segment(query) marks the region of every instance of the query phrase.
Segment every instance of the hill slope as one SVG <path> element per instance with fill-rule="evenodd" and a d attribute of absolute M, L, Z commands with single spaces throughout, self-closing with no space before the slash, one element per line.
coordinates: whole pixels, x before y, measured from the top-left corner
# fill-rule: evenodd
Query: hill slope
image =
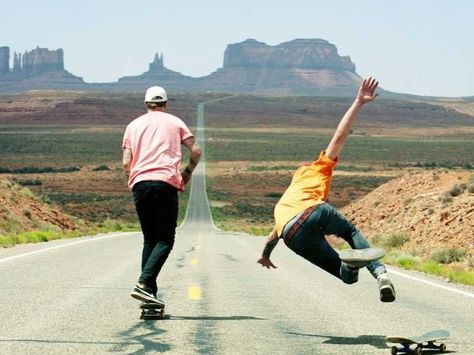
<path fill-rule="evenodd" d="M 397 179 L 391 181 L 379 187 L 361 199 L 345 207 L 343 211 L 348 218 L 354 221 L 359 228 L 372 238 L 378 234 L 389 235 L 404 233 L 410 236 L 410 241 L 403 247 L 407 249 L 414 249 L 422 254 L 426 255 L 438 248 L 447 247 L 457 247 L 464 248 L 474 251 L 474 194 L 471 188 L 465 189 L 457 196 L 453 196 L 454 186 L 473 185 L 471 173 L 462 171 L 426 171 L 419 173 L 409 173 Z"/>
<path fill-rule="evenodd" d="M 5 179 L 0 179 L 0 235 L 12 235 L 33 230 L 43 230 L 64 231 L 75 230 L 77 225 L 73 218 L 65 214 L 58 208 L 49 205 L 36 198 L 29 190 L 11 182 Z"/>

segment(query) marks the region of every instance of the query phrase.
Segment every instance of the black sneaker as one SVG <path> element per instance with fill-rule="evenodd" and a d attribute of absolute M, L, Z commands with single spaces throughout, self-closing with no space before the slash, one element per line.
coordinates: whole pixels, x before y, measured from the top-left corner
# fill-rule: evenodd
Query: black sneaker
<path fill-rule="evenodd" d="M 364 249 L 346 249 L 341 251 L 339 255 L 341 260 L 347 264 L 351 268 L 361 268 L 367 265 L 369 262 L 381 259 L 385 256 L 385 250 L 378 248 L 368 248 Z"/>
<path fill-rule="evenodd" d="M 153 294 L 151 289 L 147 288 L 143 288 L 136 284 L 131 293 L 131 297 L 147 303 L 153 303 L 160 304 L 164 307 L 164 302 L 156 298 Z"/>
<path fill-rule="evenodd" d="M 385 272 L 377 277 L 378 284 L 379 286 L 380 296 L 380 300 L 383 302 L 392 302 L 396 299 L 396 295 L 394 287 L 392 283 L 386 274 Z"/>

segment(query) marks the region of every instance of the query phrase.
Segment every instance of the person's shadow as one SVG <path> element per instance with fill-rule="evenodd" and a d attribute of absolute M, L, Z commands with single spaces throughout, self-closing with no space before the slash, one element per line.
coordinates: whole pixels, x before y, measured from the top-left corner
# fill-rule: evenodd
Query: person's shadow
<path fill-rule="evenodd" d="M 291 332 L 286 333 L 290 335 L 311 337 L 328 338 L 322 342 L 326 344 L 349 345 L 369 345 L 379 349 L 388 349 L 385 341 L 385 336 L 379 335 L 360 335 L 356 337 L 346 337 L 326 335 L 312 334 L 301 333 Z"/>
<path fill-rule="evenodd" d="M 140 345 L 140 348 L 133 352 L 129 352 L 130 354 L 139 353 L 157 353 L 166 352 L 172 350 L 172 345 L 164 342 L 157 341 L 157 336 L 158 336 L 167 332 L 167 330 L 158 327 L 160 322 L 179 321 L 225 321 L 248 320 L 264 320 L 266 319 L 252 316 L 190 316 L 166 315 L 166 319 L 154 320 L 146 320 L 138 322 L 127 329 L 120 332 L 119 336 L 126 341 L 115 345 L 112 350 L 118 352 L 129 351 L 130 345 Z M 144 333 L 143 329 L 148 331 Z"/>

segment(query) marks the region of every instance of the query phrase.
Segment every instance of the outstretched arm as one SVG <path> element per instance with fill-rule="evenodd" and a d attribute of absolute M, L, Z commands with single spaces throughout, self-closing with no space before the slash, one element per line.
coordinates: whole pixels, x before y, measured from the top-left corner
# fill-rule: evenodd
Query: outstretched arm
<path fill-rule="evenodd" d="M 356 98 L 351 106 L 341 120 L 334 135 L 327 148 L 325 155 L 334 161 L 338 156 L 347 138 L 347 137 L 360 109 L 367 103 L 372 101 L 379 95 L 375 93 L 375 91 L 378 85 L 378 81 L 371 77 L 364 79 L 360 87 Z"/>
<path fill-rule="evenodd" d="M 183 170 L 182 175 L 185 185 L 190 181 L 192 173 L 198 164 L 201 156 L 201 149 L 199 145 L 195 141 L 195 137 L 191 137 L 184 140 L 182 143 L 190 152 L 189 162 L 185 169 Z"/>
<path fill-rule="evenodd" d="M 269 269 L 272 268 L 278 268 L 271 262 L 270 257 L 271 253 L 277 244 L 279 240 L 277 233 L 277 231 L 276 226 L 275 226 L 270 234 L 268 238 L 261 256 L 257 262 L 258 263 L 265 267 Z"/>

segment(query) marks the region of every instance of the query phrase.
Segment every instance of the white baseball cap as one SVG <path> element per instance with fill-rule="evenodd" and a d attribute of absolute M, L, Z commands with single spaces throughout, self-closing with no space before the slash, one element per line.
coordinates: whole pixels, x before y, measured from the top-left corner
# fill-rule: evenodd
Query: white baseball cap
<path fill-rule="evenodd" d="M 148 88 L 145 95 L 145 102 L 155 103 L 166 102 L 167 100 L 167 94 L 165 90 L 161 87 L 157 86 L 153 86 L 153 87 Z"/>

